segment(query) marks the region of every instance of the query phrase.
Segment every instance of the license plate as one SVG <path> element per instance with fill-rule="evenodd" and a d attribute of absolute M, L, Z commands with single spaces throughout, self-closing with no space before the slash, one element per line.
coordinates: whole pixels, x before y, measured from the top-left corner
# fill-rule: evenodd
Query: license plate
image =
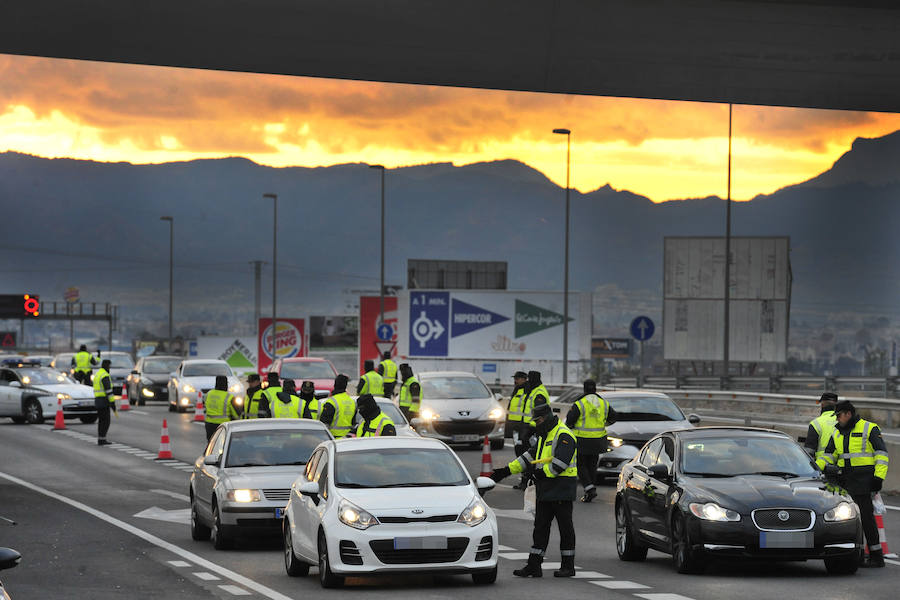
<path fill-rule="evenodd" d="M 90 406 L 94 406 L 96 402 L 92 401 L 79 401 L 77 405 L 81 407 Z"/>
<path fill-rule="evenodd" d="M 480 440 L 481 436 L 474 434 L 462 434 L 458 435 L 452 435 L 452 442 L 475 442 Z"/>
<path fill-rule="evenodd" d="M 274 514 L 276 519 L 283 519 L 284 517 L 284 508 L 275 508 L 274 510 Z"/>
<path fill-rule="evenodd" d="M 808 532 L 760 532 L 760 540 L 759 544 L 760 548 L 786 548 L 790 549 L 801 548 L 814 548 L 814 533 L 810 531 Z"/>
<path fill-rule="evenodd" d="M 446 550 L 448 547 L 447 537 L 443 536 L 429 536 L 425 537 L 394 537 L 394 550 Z"/>

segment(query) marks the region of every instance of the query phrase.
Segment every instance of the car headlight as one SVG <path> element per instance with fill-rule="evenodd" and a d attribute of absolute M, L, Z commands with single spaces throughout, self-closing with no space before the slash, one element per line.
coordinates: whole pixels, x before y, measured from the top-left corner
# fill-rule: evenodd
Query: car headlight
<path fill-rule="evenodd" d="M 456 522 L 465 524 L 471 527 L 475 526 L 481 523 L 486 519 L 487 513 L 487 509 L 485 504 L 480 499 L 476 497 L 472 501 L 459 516 Z"/>
<path fill-rule="evenodd" d="M 500 419 L 504 416 L 504 412 L 502 408 L 498 407 L 492 409 L 488 414 L 488 418 L 495 420 Z"/>
<path fill-rule="evenodd" d="M 429 408 L 422 408 L 419 413 L 419 417 L 426 421 L 430 421 L 435 419 L 440 416 L 436 412 Z"/>
<path fill-rule="evenodd" d="M 233 502 L 244 503 L 255 502 L 260 501 L 260 495 L 259 490 L 253 489 L 235 489 L 226 491 L 226 499 Z"/>
<path fill-rule="evenodd" d="M 30 378 L 27 376 L 23 376 L 22 378 L 22 382 L 27 385 L 30 383 Z"/>
<path fill-rule="evenodd" d="M 196 391 L 194 387 L 190 384 L 189 383 L 185 383 L 182 388 L 185 393 L 192 393 Z"/>
<path fill-rule="evenodd" d="M 71 395 L 66 393 L 58 393 L 57 395 L 57 399 L 60 400 L 67 400 L 71 399 Z"/>
<path fill-rule="evenodd" d="M 229 387 L 228 390 L 229 392 L 236 393 L 242 391 L 242 386 L 238 383 Z"/>
<path fill-rule="evenodd" d="M 240 406 L 244 405 L 243 404 L 244 398 L 241 396 L 235 396 L 234 399 L 234 404 Z"/>
<path fill-rule="evenodd" d="M 740 521 L 741 517 L 739 513 L 722 507 L 717 504 L 711 503 L 691 503 L 689 507 L 692 513 L 697 517 L 705 520 L 726 522 L 724 521 Z"/>
<path fill-rule="evenodd" d="M 856 518 L 857 514 L 856 505 L 845 501 L 839 504 L 824 514 L 824 520 L 830 522 L 850 520 Z"/>
<path fill-rule="evenodd" d="M 187 405 L 190 403 L 190 399 L 186 397 L 182 397 L 180 401 L 181 405 Z"/>
<path fill-rule="evenodd" d="M 143 388 L 141 393 L 144 397 L 151 398 L 155 395 L 153 391 L 147 388 Z"/>
<path fill-rule="evenodd" d="M 60 374 L 61 375 L 57 376 L 57 380 L 58 382 L 62 382 L 66 381 L 66 377 L 64 375 Z"/>
<path fill-rule="evenodd" d="M 624 439 L 613 437 L 608 437 L 608 450 L 609 450 L 621 447 L 624 443 Z"/>
<path fill-rule="evenodd" d="M 338 512 L 340 521 L 349 526 L 357 529 L 364 530 L 372 526 L 379 524 L 379 522 L 374 516 L 347 500 L 342 500 L 339 505 Z"/>

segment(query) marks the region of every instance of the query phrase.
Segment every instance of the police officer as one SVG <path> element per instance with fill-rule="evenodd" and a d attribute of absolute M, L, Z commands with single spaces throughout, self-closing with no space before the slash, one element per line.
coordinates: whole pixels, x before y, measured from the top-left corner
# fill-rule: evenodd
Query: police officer
<path fill-rule="evenodd" d="M 518 455 L 530 446 L 535 424 L 532 415 L 533 409 L 536 404 L 549 402 L 549 394 L 541 379 L 541 373 L 537 371 L 529 371 L 526 377 L 521 404 L 522 421 L 519 427 L 519 442 L 521 450 Z M 528 482 L 528 475 L 523 472 L 519 482 L 513 487 L 524 491 Z"/>
<path fill-rule="evenodd" d="M 859 508 L 866 540 L 868 544 L 869 559 L 860 566 L 880 568 L 884 566 L 884 558 L 874 514 L 872 492 L 880 491 L 888 471 L 889 457 L 878 425 L 860 418 L 851 402 L 845 400 L 837 403 L 835 409 L 837 421 L 836 427 L 822 454 L 816 461 L 819 468 L 829 473 L 834 471 L 834 465 L 838 467 L 837 483 L 847 491 Z"/>
<path fill-rule="evenodd" d="M 103 360 L 93 380 L 93 389 L 95 401 L 95 405 L 98 415 L 98 445 L 102 446 L 112 444 L 106 438 L 110 425 L 110 409 L 117 412 L 110 375 L 108 371 L 111 365 L 111 360 Z"/>
<path fill-rule="evenodd" d="M 538 438 L 536 444 L 506 466 L 493 471 L 491 478 L 498 482 L 513 473 L 530 472 L 536 481 L 536 508 L 533 533 L 533 543 L 526 566 L 514 571 L 514 575 L 521 577 L 542 577 L 541 565 L 548 545 L 552 520 L 556 519 L 560 534 L 561 568 L 553 573 L 555 577 L 574 577 L 575 531 L 572 517 L 573 505 L 577 490 L 577 440 L 566 425 L 559 420 L 546 402 L 539 402 L 534 408 L 532 413 Z"/>
<path fill-rule="evenodd" d="M 383 413 L 374 398 L 371 394 L 364 394 L 359 397 L 357 401 L 358 411 L 363 420 L 359 424 L 355 433 L 356 437 L 392 436 L 396 436 L 395 424 L 387 415 Z"/>
<path fill-rule="evenodd" d="M 248 386 L 246 392 L 246 398 L 241 416 L 242 419 L 257 418 L 259 398 L 261 397 L 262 389 L 261 383 L 259 375 L 255 373 L 250 373 L 247 378 L 247 382 Z"/>
<path fill-rule="evenodd" d="M 335 377 L 333 391 L 331 395 L 322 402 L 319 420 L 327 425 L 334 438 L 342 438 L 351 433 L 352 427 L 357 410 L 357 405 L 353 398 L 345 391 L 350 380 L 346 375 L 340 374 Z"/>
<path fill-rule="evenodd" d="M 590 379 L 583 382 L 584 395 L 572 405 L 566 417 L 566 424 L 577 438 L 577 459 L 578 477 L 585 492 L 580 501 L 588 503 L 597 497 L 596 484 L 596 474 L 599 456 L 606 452 L 608 444 L 606 426 L 615 422 L 615 412 L 605 400 L 597 394 L 595 381 Z"/>
<path fill-rule="evenodd" d="M 300 416 L 304 418 L 314 419 L 318 420 L 319 410 L 319 401 L 315 394 L 315 385 L 313 381 L 302 381 L 301 387 L 300 396 L 301 403 Z"/>
<path fill-rule="evenodd" d="M 398 403 L 400 410 L 408 420 L 418 417 L 422 397 L 420 384 L 413 374 L 413 371 L 408 363 L 401 363 L 399 370 L 402 380 Z"/>
<path fill-rule="evenodd" d="M 93 369 L 98 363 L 97 359 L 88 352 L 85 344 L 79 346 L 79 351 L 71 358 L 71 365 L 74 369 L 74 377 L 76 381 L 84 385 L 91 385 L 91 380 L 90 376 Z"/>
<path fill-rule="evenodd" d="M 513 376 L 514 387 L 507 408 L 507 413 L 508 427 L 512 434 L 514 449 L 516 456 L 521 455 L 527 447 L 527 439 L 523 438 L 523 430 L 522 426 L 526 415 L 524 413 L 525 385 L 527 381 L 527 374 L 522 371 L 517 371 Z"/>
<path fill-rule="evenodd" d="M 267 418 L 272 416 L 271 407 L 277 397 L 276 394 L 282 391 L 282 389 L 278 373 L 272 372 L 267 373 L 267 386 L 262 392 L 258 402 L 258 407 L 257 416 L 260 418 Z"/>
<path fill-rule="evenodd" d="M 392 398 L 396 382 L 398 370 L 397 364 L 391 361 L 391 352 L 387 351 L 383 353 L 381 361 L 378 368 L 378 373 L 382 376 L 384 392 L 385 397 Z"/>
<path fill-rule="evenodd" d="M 359 381 L 357 388 L 357 395 L 369 394 L 375 396 L 384 396 L 384 388 L 382 376 L 375 370 L 374 361 L 367 359 L 364 363 L 364 372 Z"/>
<path fill-rule="evenodd" d="M 209 441 L 220 424 L 232 420 L 239 418 L 233 403 L 234 396 L 228 390 L 228 385 L 227 376 L 220 375 L 216 376 L 214 389 L 209 390 L 204 399 L 205 413 L 205 429 L 207 442 Z"/>
<path fill-rule="evenodd" d="M 817 460 L 821 457 L 825 448 L 832 437 L 837 421 L 834 410 L 838 400 L 838 396 L 832 392 L 824 392 L 817 403 L 820 404 L 820 415 L 810 422 L 805 440 L 804 445 Z"/>
<path fill-rule="evenodd" d="M 291 379 L 286 379 L 283 384 L 283 389 L 275 394 L 276 400 L 270 404 L 270 409 L 272 418 L 299 418 L 302 413 L 302 401 L 296 394 L 295 382 Z"/>

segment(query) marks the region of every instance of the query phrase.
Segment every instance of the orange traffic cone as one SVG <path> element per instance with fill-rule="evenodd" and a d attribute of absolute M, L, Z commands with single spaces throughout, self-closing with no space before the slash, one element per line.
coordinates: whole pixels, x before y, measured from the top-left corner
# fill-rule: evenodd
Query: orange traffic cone
<path fill-rule="evenodd" d="M 482 464 L 480 476 L 485 477 L 491 477 L 493 470 L 490 443 L 488 436 L 485 436 L 484 440 L 482 458 Z"/>
<path fill-rule="evenodd" d="M 61 402 L 61 398 L 58 398 L 58 404 L 56 413 L 55 417 L 53 430 L 65 430 L 66 428 L 62 406 Z"/>
<path fill-rule="evenodd" d="M 164 419 L 162 425 L 160 446 L 157 458 L 157 460 L 164 459 L 174 459 L 171 451 L 166 419 Z"/>
<path fill-rule="evenodd" d="M 897 558 L 897 555 L 889 552 L 888 545 L 886 538 L 886 534 L 882 515 L 875 515 L 875 519 L 879 534 L 883 555 L 888 558 Z"/>
<path fill-rule="evenodd" d="M 195 422 L 205 422 L 205 408 L 202 399 L 202 394 L 198 391 L 198 398 L 197 403 L 195 407 L 195 412 L 193 420 Z"/>
<path fill-rule="evenodd" d="M 119 411 L 126 411 L 130 410 L 130 403 L 128 397 L 127 390 L 127 386 L 123 384 L 122 388 L 122 392 L 120 398 L 120 402 Z"/>

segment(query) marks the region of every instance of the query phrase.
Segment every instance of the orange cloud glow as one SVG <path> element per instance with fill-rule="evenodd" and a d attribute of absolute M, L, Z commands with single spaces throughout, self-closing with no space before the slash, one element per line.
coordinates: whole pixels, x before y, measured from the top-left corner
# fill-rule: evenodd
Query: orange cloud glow
<path fill-rule="evenodd" d="M 457 164 L 512 158 L 533 166 L 561 185 L 565 182 L 565 138 L 550 133 L 556 126 L 572 129 L 572 183 L 585 192 L 606 184 L 646 195 L 655 201 L 726 194 L 727 105 L 480 90 L 235 73 L 0 55 L 0 151 L 13 150 L 42 156 L 150 163 L 239 155 L 270 166 L 319 166 L 352 162 L 380 163 L 389 167 L 447 161 Z M 813 177 L 830 166 L 858 136 L 875 137 L 900 129 L 900 115 L 892 114 L 739 106 L 734 109 L 733 198 L 744 199 Z"/>

